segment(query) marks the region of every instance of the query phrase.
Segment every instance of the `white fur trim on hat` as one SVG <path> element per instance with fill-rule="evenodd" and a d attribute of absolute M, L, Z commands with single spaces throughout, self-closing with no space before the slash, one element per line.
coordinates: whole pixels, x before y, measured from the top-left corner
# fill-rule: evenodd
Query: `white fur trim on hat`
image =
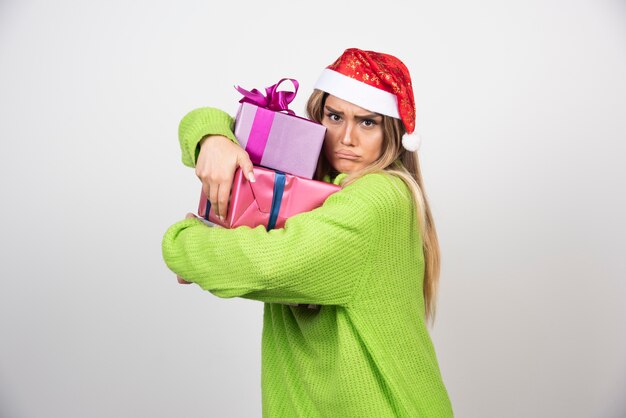
<path fill-rule="evenodd" d="M 403 147 L 409 151 L 413 152 L 418 150 L 420 146 L 421 142 L 421 137 L 415 132 L 411 133 L 413 134 L 407 134 L 405 133 L 402 138 L 402 143 Z"/>
<path fill-rule="evenodd" d="M 315 89 L 318 89 L 370 111 L 393 117 L 399 119 L 398 104 L 396 95 L 352 78 L 330 69 L 325 68 L 314 86 Z"/>

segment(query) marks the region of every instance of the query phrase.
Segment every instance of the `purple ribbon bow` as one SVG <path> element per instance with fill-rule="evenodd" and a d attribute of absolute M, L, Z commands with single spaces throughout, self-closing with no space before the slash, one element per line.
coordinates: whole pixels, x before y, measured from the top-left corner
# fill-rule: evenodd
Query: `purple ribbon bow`
<path fill-rule="evenodd" d="M 299 84 L 295 79 L 283 78 L 277 83 L 266 88 L 265 87 L 266 95 L 256 89 L 248 91 L 238 86 L 235 86 L 236 90 L 240 92 L 244 97 L 238 103 L 248 103 L 277 112 L 285 111 L 290 115 L 295 115 L 295 112 L 289 109 L 288 105 L 294 100 L 298 90 Z M 283 91 L 277 91 L 280 84 L 286 80 L 288 80 L 292 82 L 295 88 L 295 92 Z"/>

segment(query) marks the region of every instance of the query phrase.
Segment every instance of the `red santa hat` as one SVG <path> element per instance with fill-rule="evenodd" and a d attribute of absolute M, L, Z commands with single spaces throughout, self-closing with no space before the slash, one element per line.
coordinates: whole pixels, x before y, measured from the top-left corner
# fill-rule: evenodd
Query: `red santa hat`
<path fill-rule="evenodd" d="M 410 75 L 408 69 L 398 58 L 387 54 L 351 48 L 346 50 L 335 62 L 324 69 L 314 88 L 318 89 L 371 111 L 399 119 L 403 122 L 406 132 L 402 139 L 403 147 L 410 151 L 415 151 L 419 148 L 420 140 L 419 136 L 415 133 L 415 105 Z"/>

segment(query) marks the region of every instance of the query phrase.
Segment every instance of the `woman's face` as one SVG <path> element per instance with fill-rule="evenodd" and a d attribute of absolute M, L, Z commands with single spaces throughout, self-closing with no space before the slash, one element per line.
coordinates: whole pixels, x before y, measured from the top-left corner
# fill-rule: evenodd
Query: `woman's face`
<path fill-rule="evenodd" d="M 365 167 L 376 160 L 381 155 L 383 142 L 382 115 L 374 113 L 329 94 L 325 103 L 322 123 L 327 129 L 324 144 L 325 155 L 330 163 L 337 171 L 348 174 Z"/>

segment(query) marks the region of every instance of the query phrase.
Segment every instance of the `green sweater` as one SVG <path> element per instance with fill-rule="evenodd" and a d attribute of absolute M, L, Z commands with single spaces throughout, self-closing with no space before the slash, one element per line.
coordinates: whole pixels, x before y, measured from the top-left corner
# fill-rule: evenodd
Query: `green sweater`
<path fill-rule="evenodd" d="M 197 219 L 182 220 L 168 229 L 162 241 L 163 257 L 169 268 L 177 274 L 221 298 L 241 297 L 265 302 L 262 344 L 262 396 L 264 417 L 452 417 L 453 412 L 440 372 L 435 352 L 424 321 L 424 303 L 422 290 L 424 267 L 422 245 L 410 192 L 401 179 L 383 174 L 369 174 L 330 196 L 321 207 L 288 219 L 284 228 L 268 231 L 261 227 L 228 229 L 207 227 Z M 196 146 L 202 136 L 211 133 L 232 135 L 232 118 L 217 109 L 203 108 L 190 113 L 181 122 L 180 138 L 184 164 L 192 166 L 196 159 Z M 278 302 L 322 305 L 318 311 Z"/>

